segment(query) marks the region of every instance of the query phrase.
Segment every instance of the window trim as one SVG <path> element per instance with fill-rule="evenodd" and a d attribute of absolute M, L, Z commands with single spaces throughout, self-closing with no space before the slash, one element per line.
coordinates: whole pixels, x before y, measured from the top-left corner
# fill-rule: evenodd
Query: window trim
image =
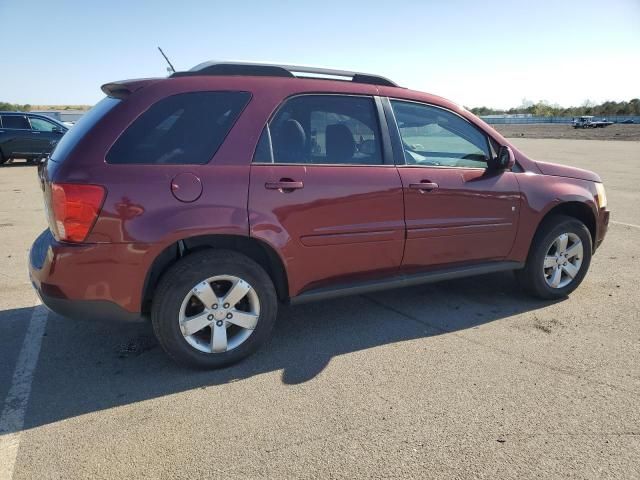
<path fill-rule="evenodd" d="M 461 119 L 483 135 L 487 144 L 487 150 L 490 155 L 493 151 L 490 141 L 490 138 L 500 144 L 483 130 L 458 113 L 451 110 L 445 107 L 431 103 L 394 97 L 383 97 L 382 100 L 385 110 L 385 114 L 391 116 L 391 122 L 395 127 L 393 134 L 396 138 L 394 144 L 394 157 L 397 167 L 420 168 L 453 169 L 468 169 L 485 171 L 489 169 L 489 164 L 485 167 L 456 166 L 444 165 L 429 165 L 407 164 L 406 159 L 402 146 L 402 136 L 400 132 L 391 101 L 396 101 L 416 104 L 425 107 L 430 107 L 439 109 L 456 116 Z M 400 150 L 397 154 L 395 150 Z"/>
<path fill-rule="evenodd" d="M 259 137 L 251 161 L 252 165 L 287 166 L 328 167 L 395 167 L 391 145 L 391 141 L 386 117 L 384 114 L 383 104 L 380 96 L 371 94 L 357 94 L 325 92 L 306 92 L 302 93 L 298 93 L 285 97 L 271 114 L 267 120 L 262 131 L 266 129 L 269 142 L 270 151 L 272 162 L 268 163 L 255 161 L 255 156 L 259 143 L 262 132 Z M 297 98 L 307 96 L 355 97 L 369 99 L 373 100 L 375 113 L 380 134 L 379 142 L 382 149 L 382 164 L 345 164 L 323 163 L 309 163 L 305 162 L 285 163 L 275 162 L 270 125 L 288 101 Z"/>

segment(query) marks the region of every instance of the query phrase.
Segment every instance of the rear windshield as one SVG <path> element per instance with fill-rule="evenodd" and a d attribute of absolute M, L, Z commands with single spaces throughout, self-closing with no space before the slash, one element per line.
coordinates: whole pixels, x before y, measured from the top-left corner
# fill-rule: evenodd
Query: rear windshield
<path fill-rule="evenodd" d="M 90 110 L 80 118 L 78 122 L 64 134 L 56 146 L 50 157 L 51 160 L 60 162 L 64 160 L 87 132 L 116 105 L 122 101 L 111 97 L 105 97 Z"/>
<path fill-rule="evenodd" d="M 106 158 L 108 163 L 115 164 L 205 164 L 211 159 L 222 144 L 227 134 L 250 99 L 249 92 L 214 91 L 210 92 L 193 92 L 174 95 L 159 101 L 142 114 L 129 126 L 112 147 Z"/>

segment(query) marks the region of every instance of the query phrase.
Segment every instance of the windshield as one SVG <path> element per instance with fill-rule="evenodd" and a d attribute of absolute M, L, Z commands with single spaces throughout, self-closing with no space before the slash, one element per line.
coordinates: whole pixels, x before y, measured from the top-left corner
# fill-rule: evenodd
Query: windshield
<path fill-rule="evenodd" d="M 121 100 L 110 97 L 105 97 L 90 110 L 80 118 L 78 122 L 69 130 L 65 133 L 57 144 L 50 157 L 51 161 L 63 162 L 68 156 L 73 149 L 89 130 L 98 123 L 100 119 L 104 117 L 114 106 L 118 104 Z"/>

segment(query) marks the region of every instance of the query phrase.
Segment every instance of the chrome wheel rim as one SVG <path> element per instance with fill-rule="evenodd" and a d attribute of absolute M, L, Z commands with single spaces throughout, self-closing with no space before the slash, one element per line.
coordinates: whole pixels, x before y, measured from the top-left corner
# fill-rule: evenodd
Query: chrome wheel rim
<path fill-rule="evenodd" d="M 185 340 L 194 348 L 204 353 L 214 354 L 227 352 L 236 348 L 247 340 L 253 332 L 259 320 L 260 310 L 260 304 L 258 296 L 254 288 L 246 281 L 238 277 L 230 275 L 219 275 L 207 279 L 194 286 L 187 294 L 182 302 L 179 314 L 179 328 Z"/>
<path fill-rule="evenodd" d="M 583 259 L 583 245 L 579 237 L 573 233 L 563 233 L 554 239 L 548 248 L 544 259 L 543 274 L 547 285 L 555 289 L 563 288 L 570 284 L 579 273 Z"/>

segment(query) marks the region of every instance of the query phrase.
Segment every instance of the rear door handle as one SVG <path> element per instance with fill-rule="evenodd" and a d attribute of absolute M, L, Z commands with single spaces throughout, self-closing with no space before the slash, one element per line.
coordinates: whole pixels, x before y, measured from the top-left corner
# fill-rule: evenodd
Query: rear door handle
<path fill-rule="evenodd" d="M 416 183 L 410 183 L 409 188 L 413 189 L 417 189 L 423 191 L 431 191 L 436 189 L 440 186 L 438 184 L 433 182 L 423 181 L 424 182 Z"/>
<path fill-rule="evenodd" d="M 295 181 L 291 179 L 281 179 L 280 181 L 274 182 L 269 182 L 265 183 L 265 188 L 272 190 L 279 190 L 286 193 L 290 192 L 297 189 L 301 189 L 305 186 L 302 181 Z"/>

